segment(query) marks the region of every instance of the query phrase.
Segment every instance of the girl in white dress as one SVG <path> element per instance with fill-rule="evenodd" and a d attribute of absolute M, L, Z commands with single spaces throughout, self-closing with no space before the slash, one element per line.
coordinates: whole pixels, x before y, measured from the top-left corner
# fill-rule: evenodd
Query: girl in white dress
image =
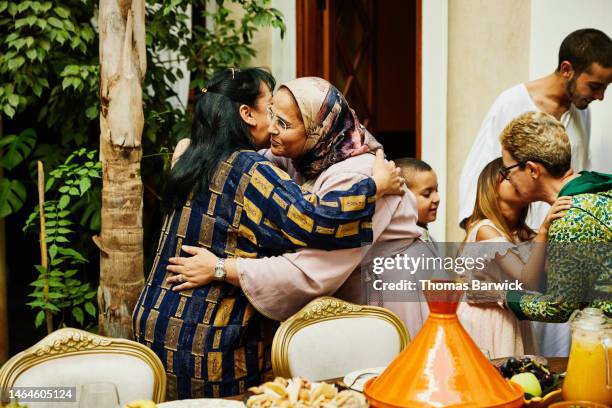
<path fill-rule="evenodd" d="M 471 278 L 486 282 L 522 281 L 524 289 L 537 290 L 542 282 L 545 258 L 545 245 L 551 221 L 564 215 L 564 211 L 569 209 L 569 201 L 564 198 L 559 199 L 552 207 L 537 234 L 527 226 L 525 221 L 528 210 L 528 205 L 504 176 L 505 171 L 500 157 L 486 165 L 479 177 L 475 207 L 466 224 L 467 233 L 461 252 L 462 257 L 485 258 L 487 262 L 484 270 L 471 273 Z M 535 342 L 532 336 L 530 322 L 520 322 L 512 312 L 495 302 L 468 303 L 471 298 L 468 291 L 468 302 L 462 302 L 458 310 L 458 315 L 462 324 L 480 348 L 488 351 L 491 359 L 515 355 L 536 354 Z"/>

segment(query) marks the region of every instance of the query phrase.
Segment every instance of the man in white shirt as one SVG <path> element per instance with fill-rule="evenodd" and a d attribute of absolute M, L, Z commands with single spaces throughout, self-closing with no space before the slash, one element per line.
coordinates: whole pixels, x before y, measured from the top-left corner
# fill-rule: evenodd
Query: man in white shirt
<path fill-rule="evenodd" d="M 460 224 L 471 215 L 475 202 L 477 179 L 484 166 L 492 160 L 501 156 L 501 148 L 499 136 L 504 128 L 512 119 L 528 111 L 543 111 L 554 116 L 565 126 L 570 139 L 572 154 L 572 168 L 576 171 L 586 170 L 590 168 L 589 140 L 590 136 L 590 114 L 588 106 L 594 99 L 603 100 L 606 88 L 612 80 L 612 40 L 604 33 L 595 29 L 582 29 L 573 32 L 564 39 L 560 47 L 557 70 L 545 77 L 517 85 L 503 92 L 495 101 L 484 119 L 477 137 L 467 158 L 460 177 L 459 195 L 460 199 L 459 214 Z M 529 224 L 532 228 L 538 228 L 546 213 L 548 206 L 544 203 L 534 203 L 532 209 Z"/>
<path fill-rule="evenodd" d="M 462 226 L 465 219 L 472 214 L 475 201 L 477 181 L 482 169 L 492 160 L 501 156 L 501 146 L 499 138 L 502 131 L 513 119 L 528 111 L 543 111 L 556 117 L 565 127 L 570 140 L 571 150 L 571 166 L 575 171 L 590 170 L 591 153 L 589 149 L 590 129 L 590 114 L 588 106 L 594 99 L 603 100 L 606 88 L 612 80 L 612 40 L 604 33 L 595 29 L 582 29 L 573 32 L 564 39 L 559 50 L 558 66 L 554 72 L 542 78 L 519 84 L 503 92 L 495 101 L 484 119 L 479 132 L 464 165 L 460 178 L 459 193 L 459 221 Z M 549 356 L 568 356 L 570 342 L 568 324 L 533 323 L 533 329 L 541 354 Z M 527 223 L 537 231 L 550 206 L 543 202 L 532 203 Z"/>

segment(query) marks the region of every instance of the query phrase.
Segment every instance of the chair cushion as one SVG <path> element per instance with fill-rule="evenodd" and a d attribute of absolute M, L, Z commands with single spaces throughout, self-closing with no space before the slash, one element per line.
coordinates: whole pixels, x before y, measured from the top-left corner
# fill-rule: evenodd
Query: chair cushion
<path fill-rule="evenodd" d="M 77 396 L 76 400 L 78 400 L 81 385 L 93 382 L 113 382 L 117 387 L 121 406 L 131 401 L 139 399 L 153 399 L 154 391 L 154 373 L 150 366 L 140 358 L 132 355 L 116 353 L 106 351 L 102 353 L 92 353 L 66 356 L 41 362 L 29 368 L 18 376 L 13 387 L 26 387 L 41 386 L 50 387 L 69 386 L 76 387 Z M 40 403 L 27 402 L 28 407 L 50 407 L 54 408 L 73 407 L 78 407 L 78 403 L 52 403 L 48 402 Z"/>
<path fill-rule="evenodd" d="M 373 317 L 360 316 L 358 317 L 341 317 L 333 319 L 319 321 L 302 328 L 293 335 L 288 347 L 288 359 L 291 372 L 296 372 L 312 381 L 341 377 L 352 371 L 365 368 L 384 366 L 388 365 L 401 351 L 401 341 L 396 327 L 387 321 Z"/>

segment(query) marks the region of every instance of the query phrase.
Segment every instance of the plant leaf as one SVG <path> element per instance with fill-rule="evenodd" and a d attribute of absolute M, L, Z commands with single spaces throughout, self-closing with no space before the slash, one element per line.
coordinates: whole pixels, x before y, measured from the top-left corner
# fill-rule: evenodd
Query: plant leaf
<path fill-rule="evenodd" d="M 42 307 L 45 305 L 44 301 L 40 300 L 36 300 L 31 302 L 26 303 L 26 305 L 30 306 L 31 308 Z"/>
<path fill-rule="evenodd" d="M 58 18 L 54 17 L 51 17 L 47 19 L 47 20 L 49 24 L 59 29 L 63 29 L 63 27 L 64 27 L 62 23 Z"/>
<path fill-rule="evenodd" d="M 96 311 L 96 307 L 90 302 L 86 302 L 84 305 L 86 312 L 92 316 L 93 318 L 97 317 Z"/>
<path fill-rule="evenodd" d="M 10 118 L 12 118 L 16 112 L 14 108 L 11 106 L 7 104 L 6 103 L 3 107 L 3 110 L 6 115 Z"/>
<path fill-rule="evenodd" d="M 46 275 L 47 273 L 47 269 L 41 265 L 34 265 L 34 268 L 42 275 Z"/>
<path fill-rule="evenodd" d="M 84 320 L 84 314 L 81 308 L 77 306 L 72 309 L 72 314 L 79 323 L 80 324 L 82 325 Z"/>
<path fill-rule="evenodd" d="M 79 186 L 81 195 L 83 195 L 91 186 L 91 182 L 89 178 L 87 177 L 85 177 L 79 180 Z"/>
<path fill-rule="evenodd" d="M 92 119 L 96 118 L 98 115 L 98 107 L 94 105 L 95 106 L 90 106 L 90 107 L 86 109 L 85 113 L 87 118 Z"/>
<path fill-rule="evenodd" d="M 59 209 L 64 209 L 70 202 L 70 196 L 65 194 L 66 195 L 62 195 L 59 201 L 58 206 Z"/>
<path fill-rule="evenodd" d="M 58 252 L 63 255 L 71 257 L 81 262 L 87 262 L 87 259 L 83 257 L 84 256 L 77 251 L 71 248 L 66 248 L 58 247 Z"/>
<path fill-rule="evenodd" d="M 35 323 L 35 327 L 40 327 L 42 323 L 45 318 L 45 312 L 42 310 L 40 310 L 37 314 L 35 320 L 34 325 Z"/>
<path fill-rule="evenodd" d="M 52 303 L 46 303 L 45 308 L 46 309 L 56 312 L 60 312 L 61 311 L 57 306 Z"/>
<path fill-rule="evenodd" d="M 19 210 L 24 204 L 26 197 L 26 190 L 22 183 L 16 180 L 10 180 L 6 178 L 0 178 L 0 218 L 3 218 Z"/>
<path fill-rule="evenodd" d="M 1 165 L 10 170 L 14 168 L 30 155 L 36 143 L 36 134 L 33 129 L 29 128 L 24 130 L 18 135 L 13 135 L 2 138 L 0 142 L 0 147 L 8 146 L 7 150 L 3 154 Z"/>
<path fill-rule="evenodd" d="M 69 17 L 69 11 L 62 7 L 56 7 L 54 10 L 57 15 L 62 18 L 64 18 L 64 19 Z"/>

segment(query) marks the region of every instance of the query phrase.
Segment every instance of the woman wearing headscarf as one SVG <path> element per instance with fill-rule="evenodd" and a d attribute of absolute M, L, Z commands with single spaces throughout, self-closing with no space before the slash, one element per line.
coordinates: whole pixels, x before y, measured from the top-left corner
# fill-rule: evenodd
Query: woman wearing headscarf
<path fill-rule="evenodd" d="M 282 85 L 272 99 L 271 149 L 266 155 L 286 170 L 310 192 L 321 195 L 333 190 L 347 187 L 371 174 L 374 158 L 370 153 L 379 146 L 360 123 L 341 93 L 328 82 L 320 78 L 306 77 L 290 81 Z M 296 252 L 259 259 L 235 258 L 226 260 L 227 280 L 242 289 L 254 307 L 262 314 L 276 320 L 285 320 L 314 298 L 331 294 L 361 304 L 361 284 L 359 267 L 365 254 L 361 249 L 348 249 L 329 251 L 302 248 Z M 403 240 L 406 247 L 421 235 L 416 224 L 416 198 L 407 190 L 403 196 L 386 196 L 377 200 L 372 226 L 374 243 Z M 188 280 L 174 290 L 191 289 L 210 282 L 217 257 L 205 249 L 188 247 L 184 250 L 195 257 L 171 257 L 168 270 L 179 274 L 170 281 Z M 384 302 L 384 306 L 394 311 L 405 321 L 412 336 L 416 334 L 426 316 L 426 310 L 416 302 Z"/>
<path fill-rule="evenodd" d="M 171 171 L 164 195 L 164 202 L 168 210 L 151 272 L 134 311 L 134 335 L 136 340 L 149 346 L 159 357 L 165 366 L 168 383 L 167 395 L 169 399 L 209 396 L 220 397 L 244 393 L 248 387 L 261 383 L 264 373 L 270 369 L 270 336 L 265 335 L 269 322 L 252 307 L 242 290 L 225 282 L 224 259 L 236 256 L 251 258 L 275 255 L 301 247 L 326 248 L 353 248 L 372 240 L 371 221 L 376 197 L 382 193 L 385 182 L 379 187 L 371 178 L 363 179 L 340 191 L 334 191 L 318 196 L 302 190 L 288 175 L 252 149 L 264 143 L 255 125 L 255 118 L 263 119 L 257 111 L 263 109 L 267 120 L 266 104 L 260 103 L 274 86 L 272 77 L 264 71 L 253 68 L 220 73 L 213 77 L 195 104 L 191 143 Z M 214 279 L 197 289 L 181 292 L 173 291 L 166 270 L 169 257 L 182 255 L 182 245 L 207 247 L 219 258 Z M 385 163 L 379 158 L 387 184 L 393 184 L 395 171 L 392 163 Z"/>

